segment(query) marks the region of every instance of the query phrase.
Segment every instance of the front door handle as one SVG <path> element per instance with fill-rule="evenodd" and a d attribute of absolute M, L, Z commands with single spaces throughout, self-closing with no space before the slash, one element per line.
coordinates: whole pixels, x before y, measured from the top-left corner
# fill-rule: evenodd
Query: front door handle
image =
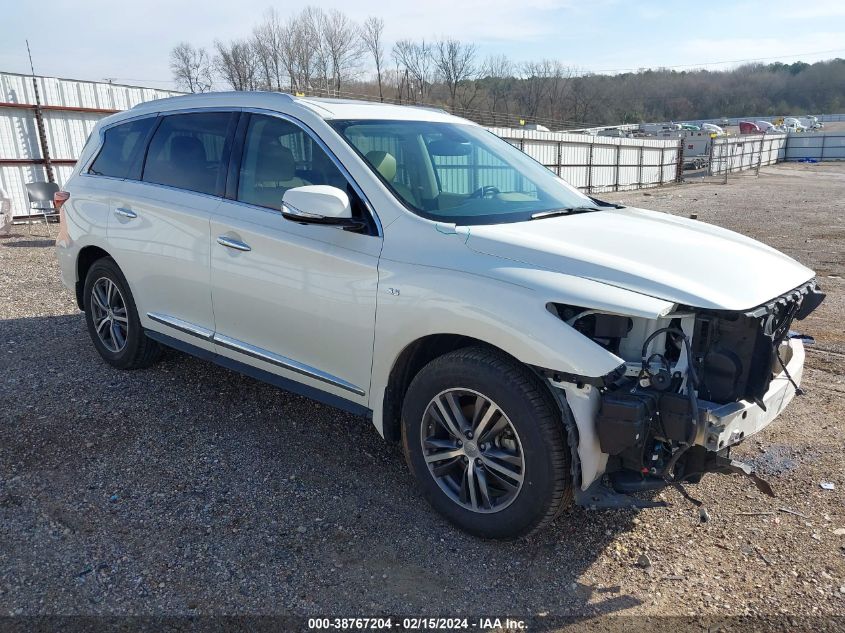
<path fill-rule="evenodd" d="M 114 211 L 115 215 L 129 219 L 137 218 L 137 214 L 130 209 L 124 208 L 116 208 Z"/>
<path fill-rule="evenodd" d="M 224 236 L 219 236 L 217 239 L 217 243 L 225 247 L 230 248 L 237 250 L 246 252 L 251 251 L 251 247 L 247 244 L 243 242 Z"/>

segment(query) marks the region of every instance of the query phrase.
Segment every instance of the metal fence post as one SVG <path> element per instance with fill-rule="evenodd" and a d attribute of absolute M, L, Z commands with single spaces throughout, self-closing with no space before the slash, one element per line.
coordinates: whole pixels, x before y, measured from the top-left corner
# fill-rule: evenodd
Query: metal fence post
<path fill-rule="evenodd" d="M 663 186 L 664 182 L 664 174 L 665 152 L 665 145 L 660 150 L 660 156 L 659 179 L 659 185 Z"/>
<path fill-rule="evenodd" d="M 640 145 L 639 152 L 638 165 L 637 188 L 642 188 L 642 177 L 644 153 L 644 145 Z"/>
<path fill-rule="evenodd" d="M 710 139 L 708 155 L 708 164 L 707 168 L 709 176 L 713 177 L 713 166 L 714 148 L 716 139 L 712 137 Z"/>
<path fill-rule="evenodd" d="M 683 182 L 684 149 L 685 150 L 685 138 L 679 138 L 678 141 L 676 168 L 675 182 L 678 183 Z"/>
<path fill-rule="evenodd" d="M 822 133 L 822 139 L 819 162 L 824 161 L 825 145 L 826 134 Z"/>
<path fill-rule="evenodd" d="M 760 168 L 762 164 L 764 138 L 760 136 L 759 142 L 760 140 L 758 159 L 756 167 L 756 171 L 755 176 L 759 177 Z M 753 158 L 753 152 L 752 154 L 752 160 Z"/>
<path fill-rule="evenodd" d="M 617 144 L 616 147 L 615 163 L 614 176 L 614 191 L 619 191 L 619 174 L 620 164 L 621 144 Z"/>
<path fill-rule="evenodd" d="M 592 194 L 592 177 L 593 155 L 595 142 L 591 141 L 589 147 L 589 155 L 587 169 L 587 190 L 588 194 Z"/>
<path fill-rule="evenodd" d="M 562 178 L 563 176 L 562 169 L 563 171 L 562 149 L 563 141 L 559 140 L 557 143 L 557 166 L 558 176 Z"/>

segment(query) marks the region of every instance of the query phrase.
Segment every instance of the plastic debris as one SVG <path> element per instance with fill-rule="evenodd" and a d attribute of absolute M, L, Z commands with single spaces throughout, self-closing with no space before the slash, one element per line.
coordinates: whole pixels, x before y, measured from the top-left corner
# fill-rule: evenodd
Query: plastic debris
<path fill-rule="evenodd" d="M 782 512 L 798 516 L 805 519 L 809 519 L 809 516 L 806 515 L 794 510 L 785 507 L 781 507 L 778 509 Z"/>
<path fill-rule="evenodd" d="M 833 490 L 836 488 L 835 487 L 834 483 L 830 482 L 826 482 L 822 481 L 824 482 L 820 482 L 820 487 L 825 490 Z"/>

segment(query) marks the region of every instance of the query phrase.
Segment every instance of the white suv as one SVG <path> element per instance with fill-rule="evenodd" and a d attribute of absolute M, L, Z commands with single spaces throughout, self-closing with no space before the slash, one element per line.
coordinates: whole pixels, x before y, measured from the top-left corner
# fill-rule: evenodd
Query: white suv
<path fill-rule="evenodd" d="M 804 356 L 802 344 L 788 329 L 822 301 L 811 270 L 767 246 L 721 228 L 659 213 L 611 205 L 584 195 L 520 151 L 475 124 L 435 110 L 261 93 L 218 93 L 148 102 L 99 122 L 58 200 L 63 226 L 56 246 L 65 285 L 74 290 L 98 353 L 111 365 L 127 370 L 153 364 L 163 346 L 176 348 L 323 402 L 369 417 L 384 438 L 402 442 L 408 462 L 430 504 L 459 526 L 481 537 L 513 538 L 546 524 L 571 502 L 600 508 L 650 504 L 628 493 L 699 480 L 703 473 L 742 469 L 726 456 L 731 446 L 771 423 L 798 390 Z"/>

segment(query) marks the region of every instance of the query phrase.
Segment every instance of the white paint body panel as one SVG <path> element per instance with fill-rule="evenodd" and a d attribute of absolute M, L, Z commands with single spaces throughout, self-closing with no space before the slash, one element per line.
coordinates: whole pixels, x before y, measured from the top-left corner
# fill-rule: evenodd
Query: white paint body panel
<path fill-rule="evenodd" d="M 107 250 L 118 264 L 129 282 L 142 324 L 146 328 L 156 329 L 160 327 L 148 318 L 148 313 L 165 314 L 212 332 L 214 328 L 210 282 L 210 252 L 209 225 L 211 216 L 220 204 L 220 200 L 214 197 L 146 183 L 124 181 L 116 188 L 112 198 L 107 231 Z M 175 330 L 168 333 L 177 338 L 206 349 L 212 349 L 211 342 Z M 136 218 L 126 218 L 114 212 L 122 208 L 136 214 Z"/>
<path fill-rule="evenodd" d="M 743 310 L 755 307 L 811 279 L 814 272 L 789 257 L 761 243 L 737 233 L 698 221 L 641 209 L 625 208 L 531 222 L 474 227 L 466 244 L 470 249 L 554 271 L 589 279 L 649 296 L 696 307 L 730 310 Z"/>
<path fill-rule="evenodd" d="M 745 236 L 702 223 L 640 209 L 611 210 L 514 224 L 462 227 L 425 220 L 406 210 L 327 121 L 336 117 L 466 122 L 435 110 L 302 99 L 263 93 L 221 93 L 150 102 L 100 122 L 97 127 L 145 114 L 204 107 L 261 110 L 286 114 L 313 131 L 344 166 L 376 212 L 381 236 L 364 236 L 325 226 L 295 224 L 271 210 L 156 186 L 79 175 L 96 147 L 87 147 L 67 187 L 72 195 L 65 208 L 65 232 L 57 242 L 64 283 L 72 288 L 77 283 L 76 262 L 81 248 L 94 244 L 111 253 L 127 276 L 145 327 L 344 398 L 370 409 L 376 428 L 382 432 L 385 393 L 394 364 L 408 346 L 429 334 L 456 334 L 483 340 L 529 365 L 587 377 L 601 377 L 624 361 L 568 326 L 546 308 L 549 303 L 564 303 L 656 322 L 679 305 L 744 311 L 809 281 L 814 273 L 790 258 Z M 146 312 L 160 312 L 323 372 L 361 390 L 354 393 L 227 347 L 182 334 L 146 317 Z M 593 426 L 599 394 L 570 385 L 563 386 L 578 426 L 584 487 L 602 473 L 607 456 L 600 453 Z M 216 243 L 219 236 L 247 244 L 251 250 L 239 252 Z M 126 222 L 113 214 L 114 208 L 128 206 L 139 216 Z"/>
<path fill-rule="evenodd" d="M 378 256 L 381 249 L 382 238 L 351 233 L 327 226 L 301 225 L 284 219 L 280 212 L 224 200 L 212 221 L 211 287 L 216 332 L 297 361 L 341 379 L 361 389 L 363 395 L 308 379 L 307 383 L 366 405 L 369 388 L 376 306 Z M 247 244 L 253 250 L 244 252 L 227 248 L 213 241 L 219 236 L 227 236 Z M 217 352 L 244 362 L 243 354 L 217 346 Z M 263 365 L 264 370 L 295 378 L 289 371 Z"/>

